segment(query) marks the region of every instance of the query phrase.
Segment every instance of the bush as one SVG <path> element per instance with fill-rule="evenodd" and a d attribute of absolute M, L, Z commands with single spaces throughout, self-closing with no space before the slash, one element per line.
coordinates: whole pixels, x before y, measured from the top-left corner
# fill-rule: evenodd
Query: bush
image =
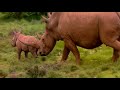
<path fill-rule="evenodd" d="M 23 18 L 30 19 L 40 19 L 41 17 L 41 15 L 47 15 L 47 12 L 2 12 L 6 15 L 5 16 L 6 19 L 11 18 L 19 19 Z"/>

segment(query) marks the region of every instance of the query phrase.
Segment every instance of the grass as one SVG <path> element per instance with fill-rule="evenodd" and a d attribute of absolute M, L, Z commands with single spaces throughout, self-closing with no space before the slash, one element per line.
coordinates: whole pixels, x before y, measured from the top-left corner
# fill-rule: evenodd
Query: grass
<path fill-rule="evenodd" d="M 44 27 L 45 25 L 40 23 L 40 20 L 34 20 L 30 21 L 30 22 L 23 19 L 19 20 L 11 19 L 5 19 L 5 20 L 2 18 L 3 14 L 0 13 L 0 77 L 3 78 L 120 78 L 120 63 L 119 59 L 118 62 L 114 63 L 111 61 L 112 53 L 113 53 L 112 48 L 103 45 L 95 49 L 89 50 L 78 47 L 80 53 L 81 59 L 81 64 L 80 66 L 76 65 L 75 57 L 74 57 L 72 53 L 71 52 L 68 59 L 65 63 L 61 64 L 59 63 L 62 56 L 62 55 L 64 44 L 62 41 L 57 42 L 56 46 L 55 47 L 51 53 L 47 56 L 43 57 L 39 56 L 39 58 L 35 59 L 29 52 L 29 58 L 27 59 L 26 60 L 23 53 L 20 61 L 18 61 L 17 56 L 16 49 L 12 47 L 9 41 L 10 41 L 10 38 L 9 33 L 10 33 L 12 29 L 16 28 L 18 29 L 22 29 L 22 32 L 27 35 L 35 35 L 36 31 L 38 33 L 43 33 L 44 31 Z"/>

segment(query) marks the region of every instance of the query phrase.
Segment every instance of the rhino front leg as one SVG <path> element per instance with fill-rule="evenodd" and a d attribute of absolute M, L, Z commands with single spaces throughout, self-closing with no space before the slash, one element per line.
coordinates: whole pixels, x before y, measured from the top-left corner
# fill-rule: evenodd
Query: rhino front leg
<path fill-rule="evenodd" d="M 20 60 L 21 56 L 22 49 L 21 51 L 21 49 L 17 49 L 18 55 L 18 60 Z"/>
<path fill-rule="evenodd" d="M 38 56 L 38 48 L 36 51 L 36 55 Z"/>
<path fill-rule="evenodd" d="M 76 59 L 76 63 L 79 64 L 80 64 L 80 55 L 78 50 L 74 42 L 70 39 L 64 39 L 65 44 L 67 48 L 71 51 L 72 51 L 72 52 L 74 55 Z"/>
<path fill-rule="evenodd" d="M 28 58 L 28 52 L 26 50 L 25 54 L 25 58 Z"/>
<path fill-rule="evenodd" d="M 37 57 L 36 51 L 31 51 L 32 54 L 36 59 Z"/>
<path fill-rule="evenodd" d="M 66 61 L 70 52 L 70 51 L 66 46 L 65 44 L 62 57 L 61 62 L 62 62 Z"/>

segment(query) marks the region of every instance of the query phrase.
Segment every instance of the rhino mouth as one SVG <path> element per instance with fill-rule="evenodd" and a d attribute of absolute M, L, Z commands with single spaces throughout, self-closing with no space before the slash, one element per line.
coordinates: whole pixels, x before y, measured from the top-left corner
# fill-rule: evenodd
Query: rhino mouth
<path fill-rule="evenodd" d="M 40 56 L 46 56 L 47 54 L 40 52 Z"/>
<path fill-rule="evenodd" d="M 41 53 L 40 51 L 40 56 L 46 56 L 50 53 Z"/>
<path fill-rule="evenodd" d="M 46 56 L 46 54 L 41 54 L 41 56 Z"/>

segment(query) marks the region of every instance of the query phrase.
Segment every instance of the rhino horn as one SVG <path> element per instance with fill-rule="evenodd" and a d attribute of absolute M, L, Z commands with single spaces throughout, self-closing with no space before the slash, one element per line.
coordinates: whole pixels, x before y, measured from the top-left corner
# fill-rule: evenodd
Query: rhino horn
<path fill-rule="evenodd" d="M 42 20 L 43 18 L 42 22 L 46 22 L 47 24 L 48 20 L 46 17 L 42 16 Z"/>

